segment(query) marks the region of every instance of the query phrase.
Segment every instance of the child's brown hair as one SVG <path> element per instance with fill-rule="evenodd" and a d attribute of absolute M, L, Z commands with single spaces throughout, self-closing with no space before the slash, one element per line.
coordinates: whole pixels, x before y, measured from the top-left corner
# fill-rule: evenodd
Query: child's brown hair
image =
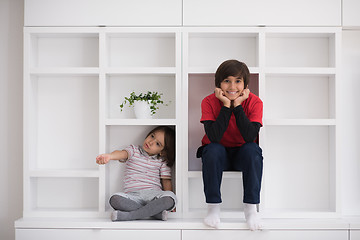
<path fill-rule="evenodd" d="M 250 73 L 248 68 L 246 64 L 237 60 L 228 60 L 222 63 L 218 68 L 215 74 L 215 86 L 220 89 L 221 82 L 228 77 L 231 76 L 238 78 L 243 78 L 244 83 L 244 87 L 247 88 L 250 78 Z"/>
<path fill-rule="evenodd" d="M 164 147 L 160 154 L 162 159 L 164 160 L 169 167 L 171 167 L 174 165 L 175 161 L 175 131 L 171 128 L 167 126 L 159 126 L 150 131 L 146 137 L 147 137 L 151 134 L 160 131 L 164 132 Z"/>

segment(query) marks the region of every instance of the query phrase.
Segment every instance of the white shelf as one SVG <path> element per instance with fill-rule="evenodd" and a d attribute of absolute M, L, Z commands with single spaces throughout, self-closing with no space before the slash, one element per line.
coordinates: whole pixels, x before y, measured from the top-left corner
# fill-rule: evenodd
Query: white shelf
<path fill-rule="evenodd" d="M 36 68 L 31 68 L 29 71 L 30 74 L 35 75 L 94 75 L 99 74 L 99 68 L 97 67 L 71 67 L 61 68 L 51 67 L 53 68 L 45 67 L 40 67 Z"/>
<path fill-rule="evenodd" d="M 265 70 L 266 75 L 271 75 L 269 76 L 276 75 L 301 75 L 305 76 L 310 75 L 333 75 L 337 73 L 337 69 L 332 67 L 266 67 Z"/>
<path fill-rule="evenodd" d="M 336 124 L 336 120 L 334 119 L 264 119 L 263 121 L 264 125 L 283 126 L 335 126 Z"/>
<path fill-rule="evenodd" d="M 97 208 L 83 209 L 67 209 L 41 208 L 35 208 L 37 209 L 32 209 L 32 211 L 30 212 L 24 211 L 24 218 L 27 219 L 35 218 L 38 219 L 49 219 L 54 218 L 55 215 L 57 217 L 55 218 L 63 219 L 67 219 L 67 221 L 71 221 L 75 215 L 80 218 L 88 219 L 101 217 L 99 214 L 99 209 Z"/>
<path fill-rule="evenodd" d="M 73 27 L 45 28 L 26 28 L 24 40 L 24 123 L 24 149 L 25 155 L 24 168 L 24 216 L 48 217 L 46 216 L 67 217 L 71 216 L 94 217 L 104 216 L 110 194 L 121 190 L 121 179 L 116 178 L 122 174 L 106 167 L 98 167 L 95 162 L 95 156 L 100 153 L 116 149 L 131 144 L 140 144 L 148 131 L 156 125 L 167 125 L 178 127 L 180 122 L 176 117 L 176 110 L 181 98 L 179 85 L 181 72 L 180 51 L 181 44 L 180 33 L 177 28 L 77 28 Z M 135 119 L 130 108 L 126 108 L 121 114 L 119 106 L 131 91 L 149 91 L 164 92 L 163 100 L 170 106 L 159 110 L 153 120 Z M 51 183 L 63 188 L 57 191 L 51 188 Z M 114 185 L 107 180 L 115 177 Z M 69 189 L 68 194 L 62 193 L 63 189 Z M 58 152 L 54 155 L 49 153 Z"/>
<path fill-rule="evenodd" d="M 128 68 L 124 67 L 120 68 L 121 67 L 116 67 L 112 68 L 106 68 L 104 71 L 105 73 L 110 75 L 123 74 L 153 74 L 160 75 L 167 74 L 172 75 L 176 74 L 177 70 L 175 67 L 126 67 Z"/>
<path fill-rule="evenodd" d="M 338 120 L 337 91 L 339 83 L 339 50 L 340 45 L 339 28 L 203 27 L 113 27 L 91 28 L 74 27 L 44 28 L 26 28 L 24 40 L 24 212 L 28 216 L 98 217 L 107 215 L 109 210 L 108 199 L 113 193 L 122 189 L 122 173 L 125 167 L 117 162 L 99 168 L 94 160 L 97 154 L 123 148 L 131 144 L 141 144 L 147 132 L 157 125 L 167 125 L 176 128 L 176 147 L 175 186 L 179 201 L 176 218 L 183 215 L 196 217 L 204 213 L 205 205 L 201 175 L 201 159 L 196 159 L 195 154 L 204 133 L 200 118 L 200 104 L 202 99 L 214 91 L 214 74 L 221 61 L 235 58 L 246 63 L 251 73 L 251 91 L 259 96 L 264 102 L 264 126 L 260 133 L 260 142 L 264 155 L 264 182 L 262 190 L 262 211 L 272 217 L 332 217 L 339 213 L 340 198 L 337 142 Z M 120 112 L 120 105 L 132 91 L 143 92 L 148 90 L 163 93 L 163 100 L 169 106 L 161 106 L 153 119 L 135 119 L 132 109 L 127 106 Z M 225 172 L 223 188 L 225 217 L 235 218 L 242 209 L 242 172 Z M 54 184 L 61 186 L 72 185 L 63 202 L 52 188 Z M 306 201 L 303 196 L 316 196 L 312 202 Z M 49 159 L 53 152 L 59 153 Z"/>
<path fill-rule="evenodd" d="M 183 75 L 187 81 L 182 85 L 188 89 L 186 106 L 188 106 L 186 119 L 188 130 L 185 135 L 188 152 L 188 161 L 185 166 L 188 180 L 186 184 L 190 192 L 185 195 L 186 216 L 196 216 L 198 211 L 206 212 L 206 207 L 193 199 L 203 199 L 201 176 L 201 160 L 195 157 L 196 150 L 200 145 L 204 132 L 202 124 L 198 122 L 201 116 L 198 107 L 205 96 L 214 91 L 214 74 L 220 63 L 227 59 L 235 58 L 246 63 L 257 84 L 250 87 L 251 91 L 257 93 L 264 103 L 263 127 L 260 133 L 260 143 L 264 156 L 264 174 L 263 178 L 261 211 L 270 217 L 320 217 L 329 218 L 338 216 L 340 205 L 340 193 L 338 188 L 339 176 L 336 135 L 338 130 L 337 111 L 337 91 L 339 71 L 339 62 L 340 32 L 338 28 L 275 28 L 267 27 L 259 29 L 243 28 L 244 31 L 249 30 L 247 35 L 235 28 L 198 28 L 194 27 L 185 31 L 184 38 L 183 62 L 184 60 Z M 223 201 L 228 201 L 226 195 L 235 197 L 241 201 L 242 191 L 236 188 L 241 180 L 241 174 L 224 172 L 224 180 L 228 182 L 222 185 Z M 241 207 L 230 201 L 224 208 L 241 211 Z M 236 56 L 236 49 L 246 48 L 241 56 Z M 317 196 L 314 201 L 308 201 L 302 196 Z M 236 189 L 236 193 L 229 194 L 229 189 Z M 306 171 L 306 180 L 300 175 Z M 318 179 L 314 183 L 310 183 L 311 179 Z M 316 176 L 314 169 L 321 173 Z M 235 53 L 231 53 L 230 49 L 235 49 Z M 226 31 L 232 29 L 232 34 Z M 311 165 L 311 171 L 306 168 Z M 218 49 L 219 52 L 210 49 Z"/>
<path fill-rule="evenodd" d="M 241 179 L 242 177 L 242 173 L 240 172 L 231 171 L 227 171 L 223 173 L 223 178 L 237 179 Z M 201 178 L 202 180 L 202 172 L 200 171 L 188 171 L 188 178 Z"/>
<path fill-rule="evenodd" d="M 105 125 L 109 126 L 113 126 L 134 125 L 134 126 L 139 125 L 139 126 L 144 125 L 142 126 L 151 125 L 177 125 L 177 120 L 175 119 L 106 119 L 105 124 Z"/>
<path fill-rule="evenodd" d="M 214 74 L 216 69 L 213 68 L 215 67 L 189 67 L 188 72 L 190 74 Z M 260 69 L 257 67 L 249 67 L 249 69 L 250 73 L 254 74 L 255 73 L 259 73 Z"/>
<path fill-rule="evenodd" d="M 58 218 L 50 218 L 37 218 L 21 219 L 15 222 L 15 228 L 25 228 L 30 229 L 34 228 L 51 229 L 55 226 L 56 228 L 75 229 L 114 229 L 123 230 L 132 229 L 136 230 L 141 229 L 147 229 L 151 230 L 156 229 L 192 229 L 197 230 L 201 229 L 206 230 L 210 229 L 203 224 L 203 218 L 190 218 L 170 219 L 167 221 L 154 221 L 150 220 L 128 221 L 117 223 L 113 223 L 110 219 L 94 218 L 74 218 L 70 219 Z M 336 229 L 349 229 L 349 222 L 345 219 L 307 219 L 295 219 L 287 218 L 285 219 L 264 219 L 265 230 L 307 230 L 312 229 L 316 230 L 323 229 L 327 229 L 331 230 Z M 249 230 L 243 218 L 238 217 L 234 219 L 235 218 L 222 219 L 221 229 L 225 230 L 234 229 Z"/>
<path fill-rule="evenodd" d="M 91 178 L 95 178 L 99 177 L 99 170 L 64 170 L 42 169 L 40 170 L 33 170 L 29 171 L 29 176 L 32 177 L 46 177 L 50 178 L 65 177 L 63 178 L 71 177 L 84 178 L 82 177 Z"/>

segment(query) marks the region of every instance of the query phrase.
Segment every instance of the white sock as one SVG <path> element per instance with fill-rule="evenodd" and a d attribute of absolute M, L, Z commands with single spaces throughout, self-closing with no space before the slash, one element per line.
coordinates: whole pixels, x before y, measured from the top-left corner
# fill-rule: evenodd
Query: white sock
<path fill-rule="evenodd" d="M 257 204 L 250 204 L 244 203 L 244 212 L 246 220 L 247 223 L 250 230 L 253 231 L 261 229 L 263 227 L 257 212 L 256 205 Z"/>
<path fill-rule="evenodd" d="M 220 222 L 220 204 L 208 204 L 208 210 L 207 215 L 204 220 L 204 223 L 209 226 L 215 228 L 219 228 Z"/>
<path fill-rule="evenodd" d="M 167 221 L 168 217 L 168 211 L 167 210 L 163 210 L 161 214 L 161 220 L 163 221 Z"/>

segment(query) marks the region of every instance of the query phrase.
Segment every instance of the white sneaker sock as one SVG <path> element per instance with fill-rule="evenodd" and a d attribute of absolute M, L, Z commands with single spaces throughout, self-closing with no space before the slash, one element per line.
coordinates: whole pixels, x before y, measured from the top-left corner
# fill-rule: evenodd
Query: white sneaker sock
<path fill-rule="evenodd" d="M 204 220 L 204 223 L 209 226 L 215 228 L 219 228 L 220 222 L 220 204 L 208 204 L 208 210 L 207 215 Z"/>
<path fill-rule="evenodd" d="M 256 208 L 256 204 L 250 204 L 244 203 L 244 212 L 246 220 L 247 223 L 250 230 L 253 231 L 261 229 L 263 227 L 257 212 Z"/>

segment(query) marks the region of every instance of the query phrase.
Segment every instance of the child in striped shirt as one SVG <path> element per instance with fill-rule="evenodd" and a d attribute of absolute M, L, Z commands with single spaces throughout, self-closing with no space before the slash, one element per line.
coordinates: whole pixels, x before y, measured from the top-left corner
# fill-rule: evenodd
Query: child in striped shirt
<path fill-rule="evenodd" d="M 115 210 L 111 217 L 112 221 L 123 221 L 140 219 L 144 219 L 150 217 L 161 220 L 167 220 L 167 213 L 175 208 L 176 202 L 176 195 L 172 192 L 171 169 L 175 161 L 175 134 L 174 130 L 166 126 L 159 126 L 149 132 L 144 141 L 142 146 L 131 145 L 122 150 L 116 150 L 109 154 L 102 154 L 96 157 L 97 164 L 105 164 L 112 160 L 118 160 L 125 163 L 126 167 L 124 181 L 124 192 L 114 194 L 110 199 L 110 204 Z"/>

